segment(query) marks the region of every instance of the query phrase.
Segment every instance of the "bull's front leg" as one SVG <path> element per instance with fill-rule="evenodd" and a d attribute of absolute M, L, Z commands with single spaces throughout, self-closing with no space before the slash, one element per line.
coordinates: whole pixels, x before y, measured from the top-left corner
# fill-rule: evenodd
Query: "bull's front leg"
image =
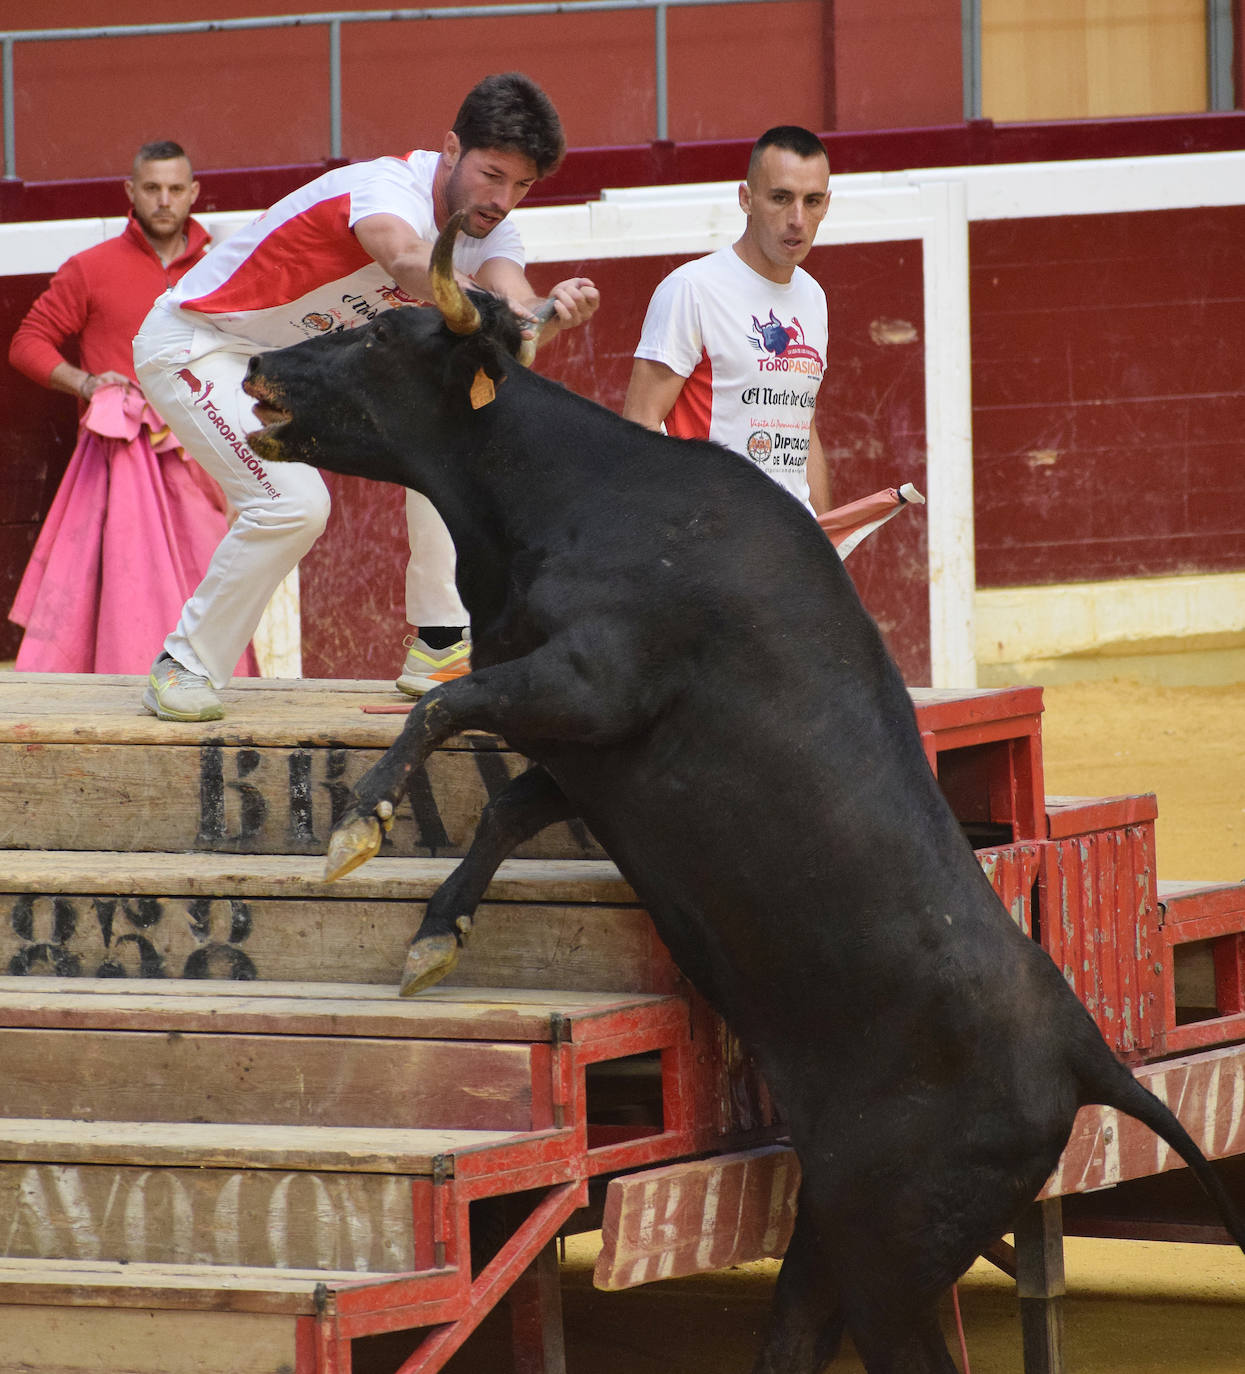
<path fill-rule="evenodd" d="M 442 741 L 465 729 L 479 729 L 510 738 L 605 747 L 633 734 L 657 713 L 663 684 L 638 681 L 634 648 L 621 634 L 611 639 L 607 626 L 597 624 L 588 639 L 570 633 L 552 640 L 531 654 L 478 670 L 434 689 L 415 704 L 399 737 L 353 789 L 353 799 L 330 836 L 326 878 L 332 881 L 378 853 L 382 834 L 413 773 Z"/>
<path fill-rule="evenodd" d="M 472 928 L 474 914 L 501 862 L 519 845 L 552 823 L 573 819 L 577 812 L 550 775 L 538 764 L 511 781 L 484 807 L 470 848 L 459 865 L 428 902 L 421 927 L 411 942 L 399 991 L 406 997 L 441 980 L 452 970 Z"/>
<path fill-rule="evenodd" d="M 413 708 L 401 733 L 381 758 L 353 787 L 351 801 L 333 829 L 327 851 L 325 877 L 327 881 L 336 880 L 376 855 L 380 848 L 383 831 L 390 827 L 396 805 L 406 793 L 412 774 L 439 745 L 459 728 L 439 698 L 442 688 L 424 696 Z"/>

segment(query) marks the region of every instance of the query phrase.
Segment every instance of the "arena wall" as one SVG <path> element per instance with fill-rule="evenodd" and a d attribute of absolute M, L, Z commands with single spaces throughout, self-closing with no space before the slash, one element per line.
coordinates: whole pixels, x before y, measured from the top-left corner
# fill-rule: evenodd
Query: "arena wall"
<path fill-rule="evenodd" d="M 1245 208 L 1217 205 L 1181 209 L 977 221 L 970 228 L 971 326 L 977 584 L 1010 593 L 1004 602 L 984 602 L 978 658 L 1013 663 L 1018 626 L 1052 622 L 1017 606 L 1036 605 L 1028 589 L 1105 586 L 1119 579 L 1232 575 L 1245 569 L 1245 495 L 1240 438 L 1245 402 L 1235 365 L 1245 342 Z M 834 464 L 837 497 L 847 500 L 885 485 L 924 480 L 923 268 L 919 243 L 902 241 L 817 247 L 808 264 L 830 292 L 833 344 L 818 424 Z M 399 494 L 339 480 L 334 520 L 303 568 L 303 668 L 312 675 L 385 676 L 391 672 L 402 632 Z M 531 276 L 538 288 L 579 270 L 599 280 L 607 304 L 595 321 L 542 353 L 541 368 L 606 405 L 620 406 L 644 309 L 653 284 L 686 254 L 647 252 L 643 257 L 532 264 Z M 5 530 L 0 599 L 7 605 L 72 443 L 73 406 L 5 370 L 0 387 L 8 422 L 0 436 L 0 523 Z M 849 566 L 911 682 L 929 679 L 928 550 L 923 517 L 899 519 L 854 554 Z M 659 162 L 710 180 L 732 160 L 741 167 L 746 143 L 615 150 L 604 171 L 643 173 Z M 0 277 L 0 333 L 8 334 L 47 278 L 47 270 Z M 205 175 L 209 206 L 256 184 L 262 173 Z M 584 150 L 568 159 L 567 186 L 585 178 L 594 159 Z M 1190 620 L 1187 633 L 1226 633 L 1219 612 L 1206 623 Z M 273 170 L 273 185 L 311 175 L 311 167 Z M 18 636 L 9 625 L 0 656 L 12 654 Z M 49 242 L 54 226 L 31 224 L 30 232 Z M 360 546 L 373 550 L 366 567 L 356 557 Z"/>

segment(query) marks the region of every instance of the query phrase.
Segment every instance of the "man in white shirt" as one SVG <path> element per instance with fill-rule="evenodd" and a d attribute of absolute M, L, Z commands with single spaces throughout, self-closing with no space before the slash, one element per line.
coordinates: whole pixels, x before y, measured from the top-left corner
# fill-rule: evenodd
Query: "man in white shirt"
<path fill-rule="evenodd" d="M 421 151 L 332 170 L 287 197 L 212 253 L 155 304 L 135 342 L 135 365 L 145 391 L 190 453 L 220 482 L 238 515 L 152 667 L 142 704 L 164 720 L 217 720 L 223 713 L 216 691 L 227 683 L 273 592 L 323 530 L 329 511 L 329 494 L 317 470 L 297 463 L 268 468 L 248 449 L 244 436 L 256 423 L 241 384 L 251 354 L 364 324 L 386 309 L 433 299 L 427 268 L 436 234 L 458 209 L 470 210 L 453 252 L 460 282 L 494 291 L 524 313 L 537 306 L 518 232 L 506 219 L 538 179 L 556 168 L 566 149 L 560 121 L 550 99 L 524 75 L 508 73 L 485 78 L 467 95 L 439 152 Z M 456 593 L 453 546 L 442 522 L 425 498 L 410 492 L 407 509 L 412 558 L 407 580 L 407 616 L 419 630 L 397 685 L 414 696 L 468 670 L 467 615 Z M 553 288 L 556 314 L 540 337 L 587 322 L 600 302 L 591 280 L 572 277 Z"/>
<path fill-rule="evenodd" d="M 746 456 L 817 515 L 830 508 L 830 476 L 813 417 L 824 369 L 828 334 L 826 297 L 816 280 L 801 268 L 829 206 L 829 163 L 825 147 L 815 134 L 797 126 L 779 126 L 764 133 L 752 149 L 746 181 L 739 186 L 739 203 L 747 218 L 744 232 L 735 244 L 677 268 L 658 285 L 648 308 L 623 409 L 625 417 L 680 437 L 709 438 Z"/>

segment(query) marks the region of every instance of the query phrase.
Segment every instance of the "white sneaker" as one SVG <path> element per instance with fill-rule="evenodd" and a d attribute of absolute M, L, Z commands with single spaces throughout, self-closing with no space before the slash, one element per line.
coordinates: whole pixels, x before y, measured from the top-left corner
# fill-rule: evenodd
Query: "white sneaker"
<path fill-rule="evenodd" d="M 190 671 L 166 653 L 161 653 L 152 666 L 142 700 L 143 707 L 163 720 L 186 722 L 217 720 L 223 718 L 223 707 L 207 678 Z"/>
<path fill-rule="evenodd" d="M 417 636 L 407 636 L 403 643 L 408 649 L 401 674 L 395 684 L 400 691 L 414 697 L 421 696 L 441 684 L 466 675 L 470 672 L 470 632 L 463 639 L 443 649 L 433 650 Z"/>

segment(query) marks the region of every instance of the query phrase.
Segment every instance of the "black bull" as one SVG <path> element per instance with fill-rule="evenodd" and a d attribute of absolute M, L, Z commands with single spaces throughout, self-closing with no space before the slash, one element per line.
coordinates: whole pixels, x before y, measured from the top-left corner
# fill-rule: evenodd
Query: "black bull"
<path fill-rule="evenodd" d="M 471 675 L 435 689 L 416 705 L 400 738 L 359 784 L 329 849 L 337 872 L 371 855 L 410 774 L 440 742 L 461 729 L 493 730 L 535 763 L 486 808 L 469 854 L 431 901 L 408 960 L 404 992 L 433 982 L 451 968 L 491 874 L 514 845 L 553 821 L 582 817 L 639 895 L 680 967 L 753 1050 L 782 1109 L 803 1168 L 797 1220 L 756 1374 L 811 1374 L 833 1355 L 846 1327 L 871 1373 L 953 1371 L 935 1314 L 945 1288 L 1009 1226 L 1054 1169 L 1080 1105 L 1107 1103 L 1147 1123 L 1191 1165 L 1242 1243 L 1245 1229 L 1210 1166 L 1174 1116 L 1118 1062 L 1046 953 L 1018 930 L 992 889 L 938 788 L 920 744 L 908 693 L 837 555 L 808 513 L 745 460 L 708 443 L 676 441 L 644 430 L 518 365 L 515 319 L 480 297 L 476 332 L 454 334 L 434 309 L 393 310 L 366 328 L 253 358 L 247 386 L 267 427 L 250 439 L 258 454 L 409 486 L 425 493 L 444 517 L 458 550 L 458 581 L 474 633 Z M 481 370 L 496 382 L 496 398 L 474 410 L 466 397 Z"/>

